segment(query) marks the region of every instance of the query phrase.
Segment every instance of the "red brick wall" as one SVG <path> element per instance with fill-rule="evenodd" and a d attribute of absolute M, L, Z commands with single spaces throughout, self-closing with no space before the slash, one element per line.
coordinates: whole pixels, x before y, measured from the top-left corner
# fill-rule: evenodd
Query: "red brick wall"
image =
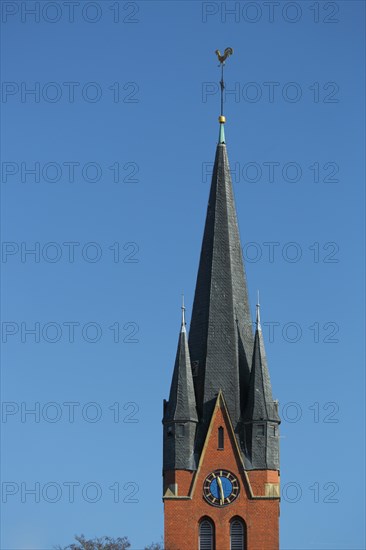
<path fill-rule="evenodd" d="M 279 499 L 254 499 L 250 497 L 249 487 L 235 446 L 234 437 L 223 406 L 216 409 L 211 425 L 212 431 L 206 442 L 200 466 L 195 477 L 187 471 L 166 472 L 164 480 L 178 484 L 178 496 L 187 496 L 192 489 L 192 499 L 164 499 L 165 533 L 165 550 L 198 550 L 198 538 L 199 520 L 204 516 L 208 516 L 215 523 L 216 543 L 216 550 L 230 550 L 230 520 L 235 516 L 239 516 L 245 521 L 247 528 L 247 550 L 279 550 Z M 240 493 L 238 497 L 233 503 L 221 508 L 215 507 L 207 503 L 203 497 L 202 489 L 204 481 L 207 475 L 217 469 L 223 469 L 231 471 L 240 480 Z M 247 473 L 253 486 L 253 492 L 257 495 L 265 495 L 265 483 L 279 483 L 278 471 L 252 471 Z M 225 446 L 224 450 L 217 450 L 217 431 L 221 425 L 224 429 Z"/>

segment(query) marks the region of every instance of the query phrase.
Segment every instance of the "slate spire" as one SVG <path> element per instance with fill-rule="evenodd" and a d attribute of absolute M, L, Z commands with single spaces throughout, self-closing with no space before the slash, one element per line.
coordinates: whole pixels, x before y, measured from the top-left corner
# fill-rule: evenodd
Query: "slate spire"
<path fill-rule="evenodd" d="M 265 469 L 279 469 L 279 442 L 278 427 L 280 420 L 278 413 L 278 404 L 273 400 L 270 380 L 260 320 L 260 306 L 258 302 L 256 309 L 256 328 L 251 371 L 247 401 L 243 417 L 247 454 L 250 460 L 252 468 Z"/>
<path fill-rule="evenodd" d="M 175 363 L 168 402 L 164 401 L 164 415 L 163 419 L 164 429 L 164 470 L 171 469 L 195 469 L 195 465 L 193 455 L 193 450 L 196 427 L 198 421 L 190 358 L 186 333 L 185 312 L 185 307 L 183 302 L 182 309 L 182 318 Z"/>
<path fill-rule="evenodd" d="M 197 407 L 201 424 L 198 436 L 197 447 L 198 453 L 203 442 L 212 413 L 217 393 L 221 389 L 224 395 L 235 431 L 239 432 L 239 422 L 245 402 L 245 398 L 250 372 L 250 362 L 253 346 L 253 335 L 247 288 L 229 165 L 223 128 L 226 118 L 221 114 L 219 118 L 220 126 L 219 141 L 217 145 L 198 272 L 189 336 L 189 346 L 194 378 Z"/>
<path fill-rule="evenodd" d="M 221 102 L 219 138 L 217 143 L 196 284 L 188 341 L 186 331 L 184 303 L 182 307 L 182 321 L 170 393 L 168 402 L 164 401 L 164 470 L 196 470 L 207 434 L 218 394 L 223 396 L 246 469 L 279 469 L 278 403 L 273 400 L 260 321 L 259 302 L 257 308 L 255 338 L 253 333 L 245 272 L 224 129 L 226 120 L 223 111 L 225 85 L 223 75 L 225 61 L 233 52 L 232 48 L 226 48 L 223 55 L 217 50 L 221 68 Z"/>

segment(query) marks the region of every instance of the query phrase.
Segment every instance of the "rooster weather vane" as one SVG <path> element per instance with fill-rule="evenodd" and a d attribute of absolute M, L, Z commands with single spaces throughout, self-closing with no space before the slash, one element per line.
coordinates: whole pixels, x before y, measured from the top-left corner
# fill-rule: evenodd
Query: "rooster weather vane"
<path fill-rule="evenodd" d="M 233 48 L 229 47 L 228 47 L 224 49 L 224 53 L 222 56 L 220 50 L 216 50 L 215 53 L 217 56 L 220 63 L 221 69 L 221 79 L 220 83 L 221 91 L 221 107 L 220 122 L 225 122 L 225 118 L 223 112 L 223 95 L 225 86 L 224 81 L 224 70 L 225 62 L 228 57 L 233 54 Z"/>

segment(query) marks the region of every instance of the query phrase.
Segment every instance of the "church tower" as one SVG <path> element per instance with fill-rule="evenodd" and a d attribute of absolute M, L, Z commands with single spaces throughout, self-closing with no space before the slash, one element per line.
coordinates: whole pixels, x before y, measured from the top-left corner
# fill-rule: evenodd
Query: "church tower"
<path fill-rule="evenodd" d="M 165 550 L 279 550 L 279 425 L 278 404 L 273 399 L 260 322 L 259 303 L 257 307 L 255 334 L 253 330 L 224 130 L 223 99 L 224 82 L 223 75 L 225 60 L 233 51 L 228 47 L 222 57 L 217 51 L 222 70 L 220 128 L 206 218 L 189 333 L 187 338 L 184 305 L 182 309 L 182 320 L 169 398 L 164 404 L 163 423 L 163 490 L 165 533 Z"/>

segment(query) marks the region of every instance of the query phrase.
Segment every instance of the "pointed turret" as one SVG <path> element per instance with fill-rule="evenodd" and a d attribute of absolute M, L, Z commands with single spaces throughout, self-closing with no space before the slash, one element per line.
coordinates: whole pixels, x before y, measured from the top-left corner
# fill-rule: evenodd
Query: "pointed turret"
<path fill-rule="evenodd" d="M 195 469 L 195 465 L 193 455 L 193 449 L 196 426 L 198 421 L 190 358 L 187 340 L 185 317 L 185 308 L 183 302 L 182 309 L 182 319 L 177 351 L 171 386 L 169 398 L 168 402 L 164 401 L 164 415 L 163 419 L 164 429 L 164 470 L 175 469 L 186 469 L 190 470 Z"/>
<path fill-rule="evenodd" d="M 262 331 L 260 321 L 260 305 L 257 303 L 256 326 L 251 372 L 246 406 L 243 417 L 244 428 L 245 432 L 246 452 L 251 464 L 251 468 L 256 469 L 279 469 L 279 442 L 278 427 L 280 420 L 278 413 L 278 403 L 273 401 L 271 385 L 267 364 Z"/>
<path fill-rule="evenodd" d="M 189 347 L 192 364 L 197 405 L 199 416 L 202 421 L 197 442 L 198 452 L 203 442 L 212 413 L 217 393 L 221 389 L 224 395 L 235 431 L 238 433 L 238 425 L 245 402 L 245 397 L 250 371 L 250 362 L 253 346 L 252 324 L 235 206 L 224 132 L 225 117 L 220 115 L 219 120 L 220 124 L 219 141 L 217 146 L 197 279 L 189 337 Z"/>

